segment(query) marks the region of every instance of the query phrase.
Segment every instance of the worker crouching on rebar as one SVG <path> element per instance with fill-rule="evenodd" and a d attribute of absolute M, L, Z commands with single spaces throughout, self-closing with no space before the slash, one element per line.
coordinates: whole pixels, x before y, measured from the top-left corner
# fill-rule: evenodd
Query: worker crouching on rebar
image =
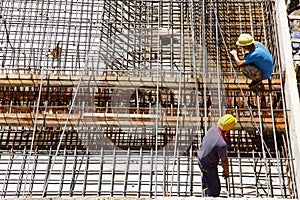
<path fill-rule="evenodd" d="M 252 80 L 253 81 L 249 84 L 249 88 L 251 89 L 260 83 L 261 83 L 261 81 L 265 79 L 269 79 L 272 73 L 273 69 L 273 59 L 269 51 L 263 44 L 259 42 L 254 40 L 252 36 L 248 34 L 241 34 L 238 39 L 236 43 L 237 45 L 242 47 L 246 52 L 246 53 L 243 60 L 240 60 L 237 54 L 237 51 L 235 50 L 230 51 L 231 56 L 233 57 L 234 61 L 238 67 L 242 67 L 242 71 L 244 75 L 248 78 Z"/>
<path fill-rule="evenodd" d="M 233 129 L 237 122 L 236 118 L 230 114 L 226 114 L 218 119 L 218 125 L 213 126 L 208 130 L 203 139 L 201 146 L 197 152 L 198 164 L 202 173 L 202 187 L 204 192 L 204 196 L 208 196 L 217 197 L 220 195 L 221 186 L 220 181 L 218 174 L 218 168 L 219 160 L 221 160 L 221 165 L 223 169 L 223 175 L 226 179 L 229 175 L 229 171 L 227 153 L 227 144 L 228 138 L 225 136 L 231 131 L 229 130 Z"/>

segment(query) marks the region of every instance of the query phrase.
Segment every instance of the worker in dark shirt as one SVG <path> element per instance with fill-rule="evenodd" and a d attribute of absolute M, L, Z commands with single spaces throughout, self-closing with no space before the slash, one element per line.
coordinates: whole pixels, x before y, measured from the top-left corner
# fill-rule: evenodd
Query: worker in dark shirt
<path fill-rule="evenodd" d="M 226 114 L 219 118 L 218 125 L 212 126 L 207 132 L 202 141 L 201 147 L 197 152 L 198 164 L 202 172 L 202 180 L 203 188 L 206 192 L 205 196 L 209 196 L 218 197 L 220 194 L 221 187 L 220 180 L 218 174 L 218 170 L 217 165 L 218 167 L 219 160 L 221 160 L 221 165 L 223 169 L 223 174 L 226 179 L 229 175 L 228 161 L 227 154 L 227 142 L 228 138 L 225 136 L 231 131 L 229 130 L 233 129 L 237 122 L 236 118 L 230 114 Z"/>

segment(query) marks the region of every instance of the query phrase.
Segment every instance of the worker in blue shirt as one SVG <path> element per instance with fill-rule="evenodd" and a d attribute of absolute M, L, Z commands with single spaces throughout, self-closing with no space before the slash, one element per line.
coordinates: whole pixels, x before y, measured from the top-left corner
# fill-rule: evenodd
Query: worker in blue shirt
<path fill-rule="evenodd" d="M 197 152 L 198 164 L 202 173 L 202 186 L 205 191 L 205 196 L 219 197 L 221 188 L 220 180 L 218 174 L 218 170 L 217 166 L 218 166 L 220 159 L 221 161 L 221 165 L 223 169 L 223 176 L 227 178 L 229 175 L 229 171 L 227 153 L 227 144 L 228 138 L 225 136 L 231 131 L 229 130 L 233 129 L 237 122 L 236 118 L 230 114 L 223 115 L 218 121 L 218 125 L 213 126 L 208 130 L 203 139 L 201 146 Z"/>
<path fill-rule="evenodd" d="M 238 39 L 236 43 L 237 45 L 242 47 L 247 52 L 243 60 L 240 60 L 237 54 L 237 51 L 235 50 L 230 51 L 231 56 L 233 57 L 234 61 L 238 67 L 242 67 L 242 71 L 244 75 L 248 78 L 252 80 L 252 81 L 249 85 L 250 89 L 259 84 L 262 80 L 267 79 L 269 79 L 273 71 L 273 60 L 272 56 L 269 51 L 263 44 L 259 42 L 254 40 L 252 36 L 248 34 L 241 34 Z"/>

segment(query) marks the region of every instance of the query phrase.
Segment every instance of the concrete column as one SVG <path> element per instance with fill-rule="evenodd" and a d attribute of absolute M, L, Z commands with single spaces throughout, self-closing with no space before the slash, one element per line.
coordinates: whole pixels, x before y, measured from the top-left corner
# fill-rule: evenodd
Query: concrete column
<path fill-rule="evenodd" d="M 291 146 L 292 150 L 293 158 L 295 158 L 294 166 L 296 179 L 297 191 L 300 190 L 300 132 L 300 104 L 296 78 L 295 67 L 293 63 L 292 51 L 289 28 L 288 23 L 288 19 L 286 9 L 286 5 L 284 0 L 275 0 L 275 7 L 277 27 L 278 36 L 279 44 L 279 58 L 281 62 L 281 66 L 285 72 L 285 95 L 286 99 L 287 115 L 289 126 L 289 132 L 291 140 Z"/>

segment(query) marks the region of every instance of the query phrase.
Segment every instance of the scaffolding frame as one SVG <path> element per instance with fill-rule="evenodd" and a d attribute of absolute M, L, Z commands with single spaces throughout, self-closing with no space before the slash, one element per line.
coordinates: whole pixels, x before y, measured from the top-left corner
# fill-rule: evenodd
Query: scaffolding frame
<path fill-rule="evenodd" d="M 0 79 L 1 114 L 0 157 L 0 177 L 1 197 L 80 196 L 151 196 L 202 196 L 200 172 L 195 157 L 195 152 L 208 128 L 215 124 L 219 116 L 225 113 L 235 114 L 240 122 L 229 136 L 231 142 L 228 151 L 230 156 L 231 176 L 228 182 L 222 179 L 222 196 L 239 197 L 272 197 L 293 198 L 297 197 L 296 181 L 293 164 L 294 160 L 290 143 L 289 128 L 285 104 L 283 71 L 277 58 L 279 50 L 274 6 L 276 2 L 247 0 L 239 1 L 228 0 L 216 1 L 209 0 L 197 1 L 188 0 L 174 1 L 117 1 L 95 0 L 86 2 L 82 0 L 72 1 L 52 0 L 48 2 L 4 0 L 1 4 L 1 49 L 2 65 Z M 245 80 L 241 72 L 235 69 L 228 53 L 230 49 L 236 48 L 235 41 L 241 32 L 248 32 L 268 47 L 273 55 L 275 68 L 270 81 L 264 81 L 265 94 L 259 94 L 248 89 L 249 80 Z"/>

